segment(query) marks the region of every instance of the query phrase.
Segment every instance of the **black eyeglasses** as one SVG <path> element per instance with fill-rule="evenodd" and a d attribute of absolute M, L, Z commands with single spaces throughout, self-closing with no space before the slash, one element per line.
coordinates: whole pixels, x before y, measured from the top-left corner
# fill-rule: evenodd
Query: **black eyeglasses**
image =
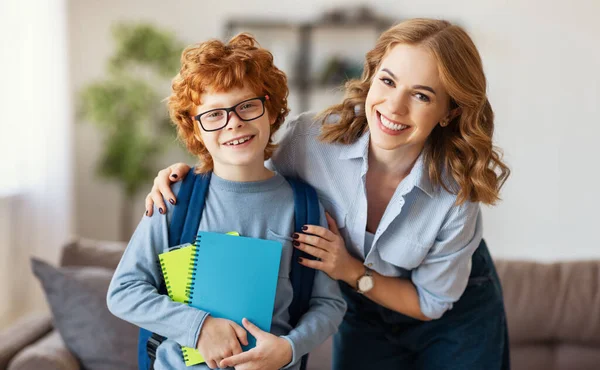
<path fill-rule="evenodd" d="M 208 132 L 220 130 L 227 126 L 230 118 L 230 112 L 234 112 L 241 121 L 249 121 L 257 119 L 264 115 L 265 109 L 264 102 L 269 99 L 269 95 L 264 96 L 245 100 L 229 108 L 218 108 L 207 111 L 194 116 L 194 119 L 199 122 L 202 129 Z"/>

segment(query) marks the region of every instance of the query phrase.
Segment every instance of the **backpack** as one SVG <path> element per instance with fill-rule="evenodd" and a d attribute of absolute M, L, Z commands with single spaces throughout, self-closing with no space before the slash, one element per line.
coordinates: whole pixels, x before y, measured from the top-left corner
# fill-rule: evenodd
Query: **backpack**
<path fill-rule="evenodd" d="M 194 242 L 200 222 L 211 177 L 211 173 L 196 175 L 192 168 L 184 179 L 178 194 L 178 198 L 169 227 L 169 247 Z M 297 259 L 302 258 L 314 259 L 314 257 L 294 247 L 291 262 L 290 278 L 293 289 L 293 299 L 289 309 L 291 327 L 295 327 L 302 315 L 308 311 L 314 281 L 315 271 L 300 264 Z M 312 187 L 301 180 L 285 177 L 293 189 L 294 199 L 294 230 L 298 233 L 302 233 L 302 226 L 307 224 L 320 225 L 320 212 L 318 198 L 316 192 Z M 157 348 L 165 338 L 140 327 L 138 343 L 138 362 L 139 370 L 146 370 L 153 369 Z M 308 354 L 301 359 L 301 370 L 306 370 Z M 159 293 L 168 295 L 164 280 L 159 289 Z M 193 211 L 188 213 L 191 204 Z"/>

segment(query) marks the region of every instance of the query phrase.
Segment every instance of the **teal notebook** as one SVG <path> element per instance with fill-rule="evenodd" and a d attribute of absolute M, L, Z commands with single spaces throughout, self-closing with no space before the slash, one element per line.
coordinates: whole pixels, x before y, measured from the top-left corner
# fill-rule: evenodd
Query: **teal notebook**
<path fill-rule="evenodd" d="M 192 306 L 209 312 L 213 317 L 230 319 L 242 326 L 242 318 L 246 318 L 264 331 L 270 332 L 278 275 L 282 251 L 282 244 L 275 241 L 207 232 L 199 232 L 195 245 L 196 252 L 188 302 Z M 253 348 L 256 344 L 255 338 L 248 333 L 248 346 L 243 346 L 244 351 Z"/>

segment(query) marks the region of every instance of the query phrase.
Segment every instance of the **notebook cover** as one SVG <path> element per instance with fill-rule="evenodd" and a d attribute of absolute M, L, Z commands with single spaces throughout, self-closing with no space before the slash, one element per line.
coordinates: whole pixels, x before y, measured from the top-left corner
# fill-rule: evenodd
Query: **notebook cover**
<path fill-rule="evenodd" d="M 192 275 L 192 268 L 194 264 L 195 246 L 191 244 L 160 254 L 159 259 L 169 297 L 174 301 L 182 303 L 186 303 L 188 296 Z M 194 348 L 182 346 L 182 352 L 186 366 L 190 366 L 205 362 L 201 354 Z"/>
<path fill-rule="evenodd" d="M 230 319 L 242 326 L 242 318 L 246 318 L 264 331 L 270 331 L 275 299 L 279 268 L 283 246 L 279 242 L 261 239 L 207 232 L 199 232 L 196 242 L 196 254 L 188 303 L 192 306 L 209 312 L 213 317 Z M 255 347 L 256 339 L 248 333 L 248 346 L 243 346 L 244 351 Z"/>

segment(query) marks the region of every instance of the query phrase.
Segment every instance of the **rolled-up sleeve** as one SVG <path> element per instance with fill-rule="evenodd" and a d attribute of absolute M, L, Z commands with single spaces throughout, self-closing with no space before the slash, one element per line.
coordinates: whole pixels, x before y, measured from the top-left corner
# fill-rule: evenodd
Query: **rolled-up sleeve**
<path fill-rule="evenodd" d="M 482 224 L 479 203 L 466 202 L 461 205 L 452 207 L 449 212 L 434 244 L 420 266 L 412 271 L 412 280 L 416 287 L 419 295 L 420 308 L 423 314 L 432 319 L 438 319 L 448 310 L 452 308 L 454 303 L 460 298 L 466 288 L 471 270 L 471 258 L 482 238 Z"/>

